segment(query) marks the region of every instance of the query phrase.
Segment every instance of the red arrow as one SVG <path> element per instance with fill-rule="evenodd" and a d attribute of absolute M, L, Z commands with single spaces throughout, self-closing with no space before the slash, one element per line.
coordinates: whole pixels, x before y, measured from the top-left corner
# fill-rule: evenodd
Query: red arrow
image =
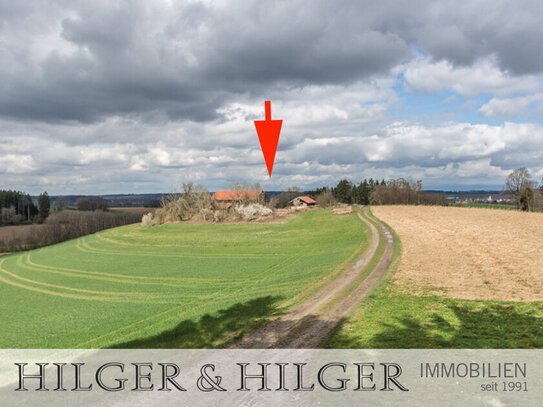
<path fill-rule="evenodd" d="M 282 120 L 271 120 L 271 101 L 265 101 L 265 120 L 256 120 L 254 121 L 257 132 L 269 174 L 270 178 L 272 173 L 276 152 L 282 124 Z"/>

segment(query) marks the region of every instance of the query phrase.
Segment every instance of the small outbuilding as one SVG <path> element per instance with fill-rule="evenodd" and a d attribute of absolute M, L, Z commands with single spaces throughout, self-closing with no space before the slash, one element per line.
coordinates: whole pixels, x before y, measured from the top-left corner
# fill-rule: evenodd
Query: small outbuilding
<path fill-rule="evenodd" d="M 291 200 L 290 203 L 294 206 L 299 207 L 308 206 L 312 206 L 316 205 L 316 201 L 311 198 L 307 196 L 300 196 Z"/>

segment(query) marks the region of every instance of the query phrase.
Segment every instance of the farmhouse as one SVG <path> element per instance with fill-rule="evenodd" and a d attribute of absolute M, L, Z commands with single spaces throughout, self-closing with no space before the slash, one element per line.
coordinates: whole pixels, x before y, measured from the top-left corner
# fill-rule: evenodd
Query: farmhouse
<path fill-rule="evenodd" d="M 220 207 L 227 208 L 231 207 L 233 203 L 252 202 L 257 202 L 261 204 L 268 203 L 269 199 L 265 192 L 262 190 L 233 190 L 231 191 L 218 191 L 213 195 L 214 207 Z"/>
<path fill-rule="evenodd" d="M 311 198 L 307 196 L 300 196 L 293 199 L 288 203 L 290 203 L 294 206 L 298 207 L 303 206 L 312 206 L 316 205 L 316 201 Z"/>

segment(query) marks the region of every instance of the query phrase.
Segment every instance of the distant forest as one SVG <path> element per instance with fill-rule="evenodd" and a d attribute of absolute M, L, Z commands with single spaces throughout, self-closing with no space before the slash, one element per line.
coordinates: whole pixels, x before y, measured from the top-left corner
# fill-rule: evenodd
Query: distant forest
<path fill-rule="evenodd" d="M 25 222 L 30 223 L 39 212 L 37 207 L 33 202 L 31 196 L 20 191 L 0 190 L 0 224 L 8 225 L 9 224 L 19 224 Z"/>
<path fill-rule="evenodd" d="M 446 198 L 444 194 L 429 194 L 425 192 L 422 185 L 422 181 L 411 182 L 402 178 L 381 181 L 370 178 L 369 180 L 365 179 L 358 184 L 345 179 L 339 181 L 336 187 L 331 188 L 325 187 L 316 189 L 312 191 L 308 191 L 309 194 L 317 198 L 327 193 L 331 192 L 336 201 L 347 204 L 357 204 L 366 205 L 375 204 L 379 205 L 386 204 L 418 204 L 441 205 L 446 204 Z"/>

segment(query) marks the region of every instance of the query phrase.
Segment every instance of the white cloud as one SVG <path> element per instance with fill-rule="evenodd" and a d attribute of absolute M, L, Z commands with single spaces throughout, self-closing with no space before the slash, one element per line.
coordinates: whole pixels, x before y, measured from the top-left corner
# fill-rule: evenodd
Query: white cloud
<path fill-rule="evenodd" d="M 506 118 L 513 118 L 528 112 L 529 108 L 535 104 L 539 106 L 539 108 L 543 107 L 543 93 L 537 93 L 532 95 L 515 97 L 516 98 L 493 98 L 479 109 L 480 113 L 487 117 Z"/>
<path fill-rule="evenodd" d="M 219 123 L 188 123 L 184 131 L 176 131 L 178 124 L 164 127 L 161 123 L 151 124 L 118 121 L 107 125 L 112 134 L 136 133 L 134 140 L 126 139 L 122 142 L 85 145 L 71 144 L 68 130 L 62 125 L 36 125 L 35 136 L 31 127 L 27 126 L 25 136 L 4 136 L 0 149 L 0 171 L 6 187 L 17 187 L 36 192 L 46 189 L 52 193 L 87 193 L 94 190 L 104 193 L 139 191 L 170 191 L 178 188 L 183 181 L 197 181 L 212 189 L 222 188 L 237 180 L 259 181 L 266 189 L 279 189 L 295 184 L 305 187 L 331 185 L 344 177 L 357 181 L 365 177 L 385 178 L 402 176 L 422 179 L 429 185 L 473 183 L 500 185 L 510 169 L 526 166 L 535 174 L 543 172 L 543 127 L 535 124 L 506 123 L 497 126 L 453 122 L 436 125 L 413 124 L 408 121 L 382 125 L 380 114 L 374 122 L 357 121 L 364 114 L 355 109 L 344 119 L 335 117 L 323 122 L 287 125 L 281 137 L 272 179 L 268 177 L 254 128 L 251 120 Z M 95 125 L 89 125 L 93 130 L 83 128 L 84 133 L 97 130 Z"/>
<path fill-rule="evenodd" d="M 8 174 L 22 174 L 29 173 L 35 170 L 37 166 L 32 156 L 27 154 L 7 154 L 0 156 L 0 168 L 4 168 L 4 172 Z"/>
<path fill-rule="evenodd" d="M 470 97 L 482 93 L 489 93 L 501 95 L 507 95 L 533 91 L 539 87 L 538 77 L 532 75 L 516 76 L 511 76 L 507 71 L 501 70 L 495 58 L 489 57 L 481 59 L 469 66 L 455 66 L 447 60 L 434 61 L 427 57 L 419 57 L 408 64 L 404 73 L 407 89 L 413 91 L 431 93 L 451 90 L 459 94 Z"/>

